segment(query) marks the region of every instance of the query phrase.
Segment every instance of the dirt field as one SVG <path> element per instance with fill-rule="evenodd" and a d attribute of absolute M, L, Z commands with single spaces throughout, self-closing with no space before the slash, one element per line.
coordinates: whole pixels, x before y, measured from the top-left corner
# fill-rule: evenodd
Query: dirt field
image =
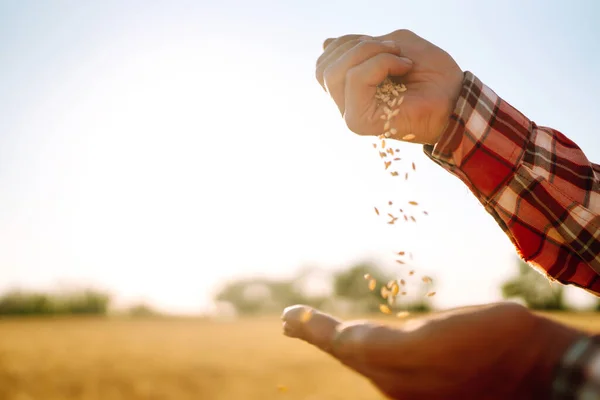
<path fill-rule="evenodd" d="M 276 318 L 224 322 L 215 322 L 196 320 L 104 320 L 97 319 L 23 320 L 0 320 L 0 400 L 130 399 L 204 399 L 208 400 L 321 399 L 383 399 L 368 383 L 307 345 L 281 336 L 280 321 Z M 555 317 L 573 325 L 600 332 L 600 314 L 568 314 Z M 288 392 L 280 392 L 277 385 L 286 385 Z"/>

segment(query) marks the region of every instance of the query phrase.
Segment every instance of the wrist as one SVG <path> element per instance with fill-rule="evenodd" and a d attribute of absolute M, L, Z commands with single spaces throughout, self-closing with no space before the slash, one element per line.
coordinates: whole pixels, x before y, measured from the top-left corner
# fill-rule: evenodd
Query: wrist
<path fill-rule="evenodd" d="M 599 392 L 598 382 L 600 381 L 600 352 L 599 343 L 597 337 L 583 336 L 569 347 L 563 356 L 556 370 L 553 386 L 552 398 L 556 400 L 566 400 L 598 398 Z"/>
<path fill-rule="evenodd" d="M 466 82 L 466 73 L 460 70 L 453 79 L 449 87 L 449 91 L 447 95 L 448 101 L 446 107 L 446 111 L 442 119 L 441 128 L 435 137 L 425 145 L 435 146 L 444 135 L 448 129 L 453 115 L 460 115 L 460 110 L 456 109 L 463 90 L 463 88 Z"/>
<path fill-rule="evenodd" d="M 529 376 L 525 383 L 529 386 L 528 392 L 535 396 L 532 398 L 553 398 L 559 376 L 562 372 L 564 368 L 565 359 L 573 349 L 577 350 L 577 346 L 581 347 L 582 340 L 588 339 L 590 336 L 583 332 L 540 316 L 536 316 L 539 320 L 539 332 L 541 333 L 536 340 L 536 348 L 534 362 L 531 368 Z"/>

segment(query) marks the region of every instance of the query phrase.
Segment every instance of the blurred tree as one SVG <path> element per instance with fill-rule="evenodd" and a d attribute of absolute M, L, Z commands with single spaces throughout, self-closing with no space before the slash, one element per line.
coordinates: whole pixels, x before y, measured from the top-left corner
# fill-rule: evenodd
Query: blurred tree
<path fill-rule="evenodd" d="M 128 308 L 126 312 L 128 316 L 137 318 L 138 317 L 146 317 L 159 316 L 160 314 L 159 312 L 149 305 L 144 303 L 140 303 L 132 305 Z"/>
<path fill-rule="evenodd" d="M 68 314 L 84 314 L 103 315 L 107 313 L 110 303 L 111 298 L 109 294 L 99 291 L 90 289 L 82 290 L 76 290 L 66 293 L 49 294 L 32 291 L 26 291 L 15 289 L 6 293 L 0 297 L 0 315 L 45 315 Z"/>
<path fill-rule="evenodd" d="M 47 296 L 40 293 L 27 293 L 23 291 L 15 289 L 8 292 L 0 298 L 0 315 L 30 315 L 49 314 L 54 311 L 54 307 L 50 300 Z"/>
<path fill-rule="evenodd" d="M 386 274 L 377 266 L 367 262 L 363 262 L 358 264 L 353 265 L 334 274 L 333 285 L 333 290 L 334 296 L 354 304 L 355 312 L 375 312 L 379 310 L 381 286 L 386 284 L 392 277 Z M 368 282 L 365 278 L 365 274 L 369 274 L 377 283 L 375 290 L 371 291 L 368 286 Z"/>
<path fill-rule="evenodd" d="M 240 314 L 253 314 L 280 313 L 284 307 L 295 304 L 305 304 L 329 312 L 339 311 L 349 314 L 379 312 L 379 305 L 386 301 L 381 298 L 381 287 L 394 278 L 391 274 L 387 274 L 374 264 L 367 262 L 361 262 L 327 276 L 317 274 L 316 278 L 320 283 L 331 285 L 333 289 L 324 294 L 312 294 L 307 286 L 306 277 L 315 273 L 314 268 L 302 270 L 294 278 L 285 280 L 278 280 L 263 278 L 249 278 L 231 281 L 225 284 L 213 299 L 217 302 L 230 304 Z M 432 307 L 426 295 L 428 285 L 421 285 L 418 296 L 398 296 L 398 301 L 393 309 L 412 311 L 429 311 Z M 371 291 L 367 281 L 364 277 L 368 272 L 377 282 L 375 290 Z"/>
<path fill-rule="evenodd" d="M 325 299 L 323 296 L 307 296 L 299 289 L 295 279 L 283 280 L 275 280 L 263 278 L 249 278 L 228 282 L 218 293 L 214 299 L 219 302 L 225 302 L 231 304 L 239 314 L 249 314 L 280 313 L 284 307 L 294 304 L 306 304 L 317 308 L 321 306 Z"/>
<path fill-rule="evenodd" d="M 88 289 L 81 292 L 77 291 L 69 294 L 66 297 L 66 306 L 69 314 L 106 314 L 110 301 L 110 296 L 105 293 Z"/>
<path fill-rule="evenodd" d="M 381 296 L 381 288 L 387 284 L 390 280 L 395 279 L 392 275 L 383 271 L 377 266 L 368 262 L 362 262 L 351 266 L 334 274 L 333 291 L 335 296 L 349 302 L 354 304 L 354 312 L 379 312 L 379 305 L 385 302 Z M 402 296 L 398 296 L 395 309 L 405 310 L 415 312 L 423 312 L 430 311 L 432 307 L 426 296 L 427 291 L 424 285 L 420 285 L 420 295 L 407 298 Z M 369 282 L 364 278 L 367 273 L 376 281 L 376 287 L 372 292 L 369 288 Z"/>
<path fill-rule="evenodd" d="M 552 282 L 542 274 L 518 257 L 515 263 L 518 268 L 518 275 L 503 283 L 501 287 L 503 297 L 506 299 L 517 298 L 522 299 L 529 308 L 539 310 L 565 310 L 568 308 L 564 301 L 564 290 L 561 284 Z"/>

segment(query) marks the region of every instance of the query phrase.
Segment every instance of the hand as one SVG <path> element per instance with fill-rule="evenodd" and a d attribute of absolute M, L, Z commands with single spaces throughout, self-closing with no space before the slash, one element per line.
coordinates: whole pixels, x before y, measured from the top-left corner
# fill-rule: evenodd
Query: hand
<path fill-rule="evenodd" d="M 538 399 L 549 398 L 554 369 L 564 353 L 583 333 L 533 314 L 524 307 L 509 303 L 497 304 L 452 310 L 421 318 L 407 319 L 396 327 L 364 322 L 343 323 L 332 317 L 314 310 L 311 319 L 302 323 L 305 306 L 288 307 L 283 314 L 284 334 L 311 343 L 367 378 L 391 399 L 429 400 L 468 399 Z"/>
<path fill-rule="evenodd" d="M 399 30 L 377 38 L 360 35 L 348 35 L 324 41 L 324 52 L 317 61 L 316 74 L 317 79 L 334 100 L 341 112 L 349 129 L 357 134 L 366 135 L 380 135 L 384 133 L 384 121 L 379 118 L 382 112 L 375 98 L 376 88 L 387 76 L 400 77 L 408 90 L 403 93 L 405 97 L 398 116 L 392 121 L 392 126 L 399 133 L 393 138 L 400 138 L 410 134 L 415 135 L 414 142 L 424 144 L 435 144 L 446 126 L 453 111 L 462 87 L 463 72 L 449 54 L 408 30 Z"/>

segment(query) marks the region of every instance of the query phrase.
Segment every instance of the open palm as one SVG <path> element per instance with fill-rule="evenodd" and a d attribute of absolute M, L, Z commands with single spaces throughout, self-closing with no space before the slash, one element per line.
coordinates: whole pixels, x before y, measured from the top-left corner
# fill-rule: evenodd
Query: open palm
<path fill-rule="evenodd" d="M 388 325 L 357 321 L 345 323 L 331 316 L 303 306 L 293 306 L 286 309 L 283 316 L 285 335 L 303 340 L 324 351 L 368 379 L 391 399 L 434 400 L 459 399 L 463 400 L 540 399 L 549 398 L 550 385 L 556 365 L 564 352 L 574 341 L 583 336 L 583 333 L 532 313 L 524 307 L 509 303 L 502 303 L 456 309 L 407 320 L 399 324 Z M 303 318 L 307 310 L 311 310 L 311 318 Z"/>

